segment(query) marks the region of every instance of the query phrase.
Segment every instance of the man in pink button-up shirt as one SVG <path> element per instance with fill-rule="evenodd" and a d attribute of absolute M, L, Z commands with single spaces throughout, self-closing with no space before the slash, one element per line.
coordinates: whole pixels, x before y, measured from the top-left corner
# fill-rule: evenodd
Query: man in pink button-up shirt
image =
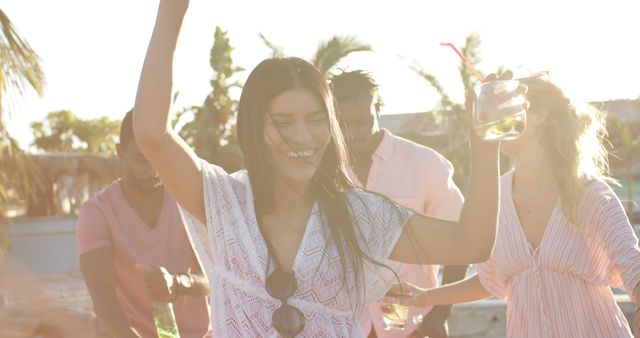
<path fill-rule="evenodd" d="M 369 74 L 361 71 L 350 71 L 333 77 L 332 84 L 342 120 L 348 149 L 353 159 L 351 177 L 356 184 L 368 190 L 383 194 L 399 204 L 427 215 L 452 220 L 457 220 L 463 204 L 463 197 L 452 180 L 453 168 L 450 162 L 434 150 L 394 135 L 387 131 L 378 127 L 379 110 L 381 103 L 377 94 L 377 85 Z M 413 309 L 403 331 L 397 330 L 385 331 L 379 306 L 375 304 L 364 310 L 361 321 L 365 334 L 369 333 L 369 337 L 399 337 L 408 336 L 416 329 L 411 318 L 419 314 L 423 314 L 423 321 L 416 333 L 433 338 L 448 337 L 446 322 L 452 306 L 440 306 L 433 308 Z M 399 277 L 404 281 L 425 288 L 437 287 L 437 278 L 438 266 L 406 264 Z M 446 266 L 443 271 L 443 285 L 463 279 L 466 272 L 467 266 Z"/>

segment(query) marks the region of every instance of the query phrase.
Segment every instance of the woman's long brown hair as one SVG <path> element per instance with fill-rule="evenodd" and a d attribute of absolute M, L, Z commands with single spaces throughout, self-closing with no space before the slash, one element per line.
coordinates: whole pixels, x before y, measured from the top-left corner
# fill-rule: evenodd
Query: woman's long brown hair
<path fill-rule="evenodd" d="M 364 262 L 380 266 L 387 267 L 365 253 L 358 241 L 360 230 L 354 221 L 346 194 L 355 187 L 346 173 L 347 157 L 343 137 L 338 123 L 335 101 L 325 78 L 315 67 L 303 59 L 291 57 L 266 59 L 253 70 L 244 86 L 239 103 L 237 127 L 239 143 L 245 157 L 245 163 L 252 185 L 256 215 L 259 222 L 262 215 L 273 210 L 275 198 L 274 185 L 274 171 L 267 156 L 268 152 L 263 133 L 265 121 L 268 117 L 267 108 L 274 98 L 286 91 L 298 88 L 306 89 L 314 95 L 326 112 L 330 130 L 330 140 L 320 164 L 312 180 L 312 188 L 319 204 L 323 226 L 330 242 L 334 244 L 339 254 L 345 286 L 352 277 L 356 295 L 354 307 L 355 314 L 364 304 Z M 351 268 L 353 275 L 347 273 Z"/>

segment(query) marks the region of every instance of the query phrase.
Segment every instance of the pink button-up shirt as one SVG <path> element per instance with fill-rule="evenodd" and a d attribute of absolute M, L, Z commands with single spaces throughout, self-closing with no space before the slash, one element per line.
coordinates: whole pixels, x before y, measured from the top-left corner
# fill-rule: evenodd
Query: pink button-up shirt
<path fill-rule="evenodd" d="M 459 190 L 452 180 L 453 168 L 450 162 L 436 151 L 408 140 L 398 137 L 383 129 L 383 138 L 372 157 L 372 163 L 366 184 L 362 184 L 354 173 L 350 171 L 350 176 L 356 184 L 368 190 L 382 194 L 399 204 L 426 215 L 451 220 L 457 220 L 463 204 L 463 197 Z M 382 321 L 382 314 L 377 304 L 373 304 L 364 310 L 361 320 L 365 334 L 369 334 L 372 323 L 378 337 L 405 337 L 416 329 L 411 318 L 420 313 L 425 314 L 432 308 L 412 309 L 404 330 L 384 331 L 384 325 Z M 406 264 L 402 270 L 400 276 L 401 280 L 425 288 L 432 288 L 437 286 L 437 278 L 438 266 Z"/>

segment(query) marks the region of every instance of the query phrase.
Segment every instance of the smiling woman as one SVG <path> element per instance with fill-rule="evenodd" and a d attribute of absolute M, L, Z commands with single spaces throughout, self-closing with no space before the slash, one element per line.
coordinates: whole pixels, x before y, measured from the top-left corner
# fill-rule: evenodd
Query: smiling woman
<path fill-rule="evenodd" d="M 269 159 L 276 172 L 280 173 L 276 179 L 282 179 L 305 183 L 310 181 L 315 173 L 315 168 L 319 167 L 322 158 L 330 139 L 330 128 L 326 113 L 318 104 L 312 93 L 305 89 L 293 89 L 285 92 L 274 98 L 268 110 L 276 113 L 269 113 L 264 130 L 264 136 L 269 152 Z"/>
<path fill-rule="evenodd" d="M 382 297 L 397 278 L 398 262 L 463 264 L 482 261 L 491 253 L 497 214 L 498 146 L 472 137 L 473 169 L 468 200 L 459 222 L 450 222 L 420 215 L 396 205 L 385 197 L 354 188 L 346 173 L 347 158 L 334 98 L 324 76 L 310 63 L 299 58 L 274 58 L 263 61 L 251 72 L 243 88 L 238 108 L 237 132 L 240 146 L 244 154 L 246 170 L 229 174 L 219 167 L 200 160 L 170 126 L 170 113 L 173 55 L 188 0 L 162 0 L 140 80 L 134 111 L 134 133 L 142 151 L 156 169 L 166 187 L 178 202 L 194 248 L 212 286 L 211 300 L 213 336 L 314 336 L 350 337 L 363 335 L 356 318 L 360 309 Z"/>

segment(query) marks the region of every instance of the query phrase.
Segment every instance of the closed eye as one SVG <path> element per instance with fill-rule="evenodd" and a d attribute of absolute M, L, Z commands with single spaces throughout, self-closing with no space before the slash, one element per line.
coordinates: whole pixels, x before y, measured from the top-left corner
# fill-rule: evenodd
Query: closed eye
<path fill-rule="evenodd" d="M 271 121 L 274 125 L 278 127 L 282 127 L 290 125 L 294 122 L 293 121 L 292 119 L 282 114 L 279 114 L 275 115 L 271 115 Z"/>
<path fill-rule="evenodd" d="M 293 123 L 290 121 L 273 121 L 273 124 L 277 127 L 284 127 L 289 126 Z"/>
<path fill-rule="evenodd" d="M 309 123 L 318 124 L 323 124 L 327 122 L 327 119 L 325 118 L 319 118 L 317 119 L 312 119 L 308 121 Z"/>
<path fill-rule="evenodd" d="M 327 116 L 323 113 L 314 113 L 308 118 L 308 122 L 313 123 L 325 123 L 327 120 Z"/>

